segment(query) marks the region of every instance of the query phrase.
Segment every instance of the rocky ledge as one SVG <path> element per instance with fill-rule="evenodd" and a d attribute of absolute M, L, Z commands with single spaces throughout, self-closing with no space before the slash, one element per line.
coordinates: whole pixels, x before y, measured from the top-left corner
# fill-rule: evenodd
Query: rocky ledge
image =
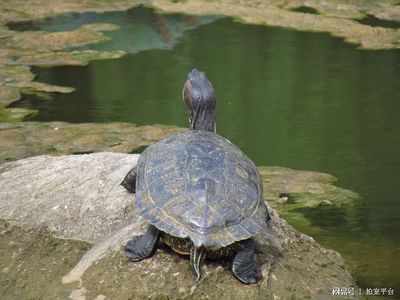
<path fill-rule="evenodd" d="M 0 165 L 0 253 L 0 295 L 5 299 L 145 299 L 309 299 L 330 299 L 333 287 L 354 287 L 355 283 L 338 253 L 324 248 L 311 238 L 293 229 L 271 208 L 271 219 L 264 230 L 255 237 L 257 244 L 257 259 L 262 266 L 263 280 L 257 285 L 245 286 L 235 279 L 229 270 L 229 261 L 207 261 L 203 270 L 204 275 L 200 284 L 196 286 L 189 262 L 186 258 L 173 253 L 166 247 L 161 247 L 151 258 L 132 264 L 124 255 L 122 248 L 128 239 L 143 232 L 146 228 L 146 224 L 134 209 L 134 195 L 128 193 L 119 184 L 130 168 L 136 164 L 138 155 L 101 152 L 90 154 L 53 157 L 49 156 L 38 156 Z M 269 175 L 276 177 L 280 169 L 272 168 L 270 172 L 264 171 L 264 177 L 267 182 Z M 273 187 L 275 192 L 286 193 L 284 183 Z M 272 186 L 277 180 L 268 180 Z"/>

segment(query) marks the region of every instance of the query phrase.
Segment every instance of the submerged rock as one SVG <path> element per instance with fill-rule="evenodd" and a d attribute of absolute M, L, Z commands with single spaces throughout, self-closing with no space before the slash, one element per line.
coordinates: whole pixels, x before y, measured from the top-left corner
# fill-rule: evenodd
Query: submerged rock
<path fill-rule="evenodd" d="M 270 207 L 271 219 L 263 230 L 256 235 L 257 249 L 257 259 L 262 266 L 263 279 L 259 285 L 246 286 L 235 279 L 229 271 L 229 261 L 207 261 L 204 267 L 204 277 L 197 287 L 188 260 L 172 252 L 166 247 L 160 247 L 152 257 L 137 263 L 132 263 L 124 256 L 122 248 L 128 239 L 143 232 L 147 226 L 134 208 L 135 197 L 119 185 L 127 172 L 137 162 L 138 154 L 102 153 L 54 157 L 48 156 L 34 157 L 0 165 L 0 217 L 34 235 L 38 232 L 44 233 L 42 247 L 49 247 L 50 256 L 67 255 L 54 250 L 54 244 L 60 244 L 59 248 L 64 249 L 63 243 L 69 243 L 70 251 L 82 252 L 82 248 L 71 246 L 73 242 L 57 240 L 48 236 L 85 241 L 95 245 L 81 257 L 79 262 L 74 258 L 56 270 L 49 268 L 59 280 L 57 285 L 53 277 L 51 284 L 54 288 L 49 289 L 42 287 L 40 298 L 62 298 L 66 295 L 73 299 L 95 299 L 133 299 L 152 298 L 179 299 L 186 298 L 203 299 L 326 299 L 330 298 L 334 287 L 356 286 L 339 253 L 324 248 L 311 238 L 293 229 Z M 25 291 L 37 291 L 35 277 L 43 278 L 43 270 L 49 263 L 49 254 L 25 249 L 32 244 L 20 242 L 19 253 L 24 253 L 25 257 L 15 256 L 25 262 L 35 258 L 34 264 L 42 268 L 32 269 L 22 277 L 15 276 L 15 259 L 0 262 L 3 273 L 14 280 L 4 288 L 0 284 L 0 294 L 9 295 L 14 285 Z M 13 234 L 20 231 L 11 229 L 0 232 L 0 237 L 17 238 Z M 17 241 L 11 240 L 9 246 L 3 246 L 8 254 Z M 57 265 L 61 262 L 54 257 Z M 283 189 L 279 193 L 288 192 Z"/>

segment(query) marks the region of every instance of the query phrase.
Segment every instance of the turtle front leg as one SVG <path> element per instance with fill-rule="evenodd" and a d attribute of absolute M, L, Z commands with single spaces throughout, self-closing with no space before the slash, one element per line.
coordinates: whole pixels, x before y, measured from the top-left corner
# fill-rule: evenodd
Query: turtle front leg
<path fill-rule="evenodd" d="M 238 251 L 233 260 L 232 271 L 236 278 L 245 284 L 249 284 L 256 283 L 260 280 L 262 276 L 260 267 L 256 263 L 254 259 L 255 247 L 255 243 L 252 239 L 248 239 L 241 242 L 239 244 L 240 249 Z"/>
<path fill-rule="evenodd" d="M 155 226 L 150 226 L 148 230 L 146 231 L 144 235 L 134 237 L 133 239 L 128 241 L 125 247 L 125 253 L 129 260 L 134 262 L 139 261 L 150 256 L 155 247 L 156 246 L 160 236 L 159 231 Z"/>
<path fill-rule="evenodd" d="M 135 167 L 131 169 L 125 177 L 121 184 L 123 186 L 129 191 L 133 193 L 135 193 L 136 187 L 137 168 L 137 166 L 136 165 Z"/>

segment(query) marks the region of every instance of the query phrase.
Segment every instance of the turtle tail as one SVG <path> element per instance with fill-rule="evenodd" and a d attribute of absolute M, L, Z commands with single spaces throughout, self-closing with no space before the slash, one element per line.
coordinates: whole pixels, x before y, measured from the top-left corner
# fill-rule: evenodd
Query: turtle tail
<path fill-rule="evenodd" d="M 196 276 L 196 278 L 197 284 L 200 280 L 201 276 L 201 267 L 203 262 L 206 255 L 206 250 L 202 247 L 197 248 L 194 246 L 193 245 L 190 251 L 190 259 L 192 267 Z"/>

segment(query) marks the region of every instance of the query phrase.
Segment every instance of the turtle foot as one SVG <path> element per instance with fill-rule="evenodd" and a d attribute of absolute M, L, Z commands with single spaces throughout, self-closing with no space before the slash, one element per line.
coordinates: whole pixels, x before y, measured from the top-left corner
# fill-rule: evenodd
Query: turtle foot
<path fill-rule="evenodd" d="M 261 269 L 254 260 L 254 256 L 255 244 L 253 240 L 246 240 L 241 243 L 242 248 L 237 253 L 233 261 L 232 267 L 232 271 L 236 278 L 242 282 L 246 284 L 250 284 L 257 283 L 262 277 Z"/>
<path fill-rule="evenodd" d="M 232 270 L 236 278 L 240 280 L 242 282 L 246 284 L 253 284 L 259 282 L 262 277 L 261 270 L 259 266 L 254 262 L 251 263 L 246 266 L 237 267 Z"/>
<path fill-rule="evenodd" d="M 144 235 L 134 237 L 134 238 L 128 241 L 125 247 L 125 253 L 129 260 L 134 262 L 139 261 L 148 257 L 149 257 L 155 248 L 156 245 L 159 238 L 159 234 L 157 229 L 153 226 L 151 226 Z"/>

